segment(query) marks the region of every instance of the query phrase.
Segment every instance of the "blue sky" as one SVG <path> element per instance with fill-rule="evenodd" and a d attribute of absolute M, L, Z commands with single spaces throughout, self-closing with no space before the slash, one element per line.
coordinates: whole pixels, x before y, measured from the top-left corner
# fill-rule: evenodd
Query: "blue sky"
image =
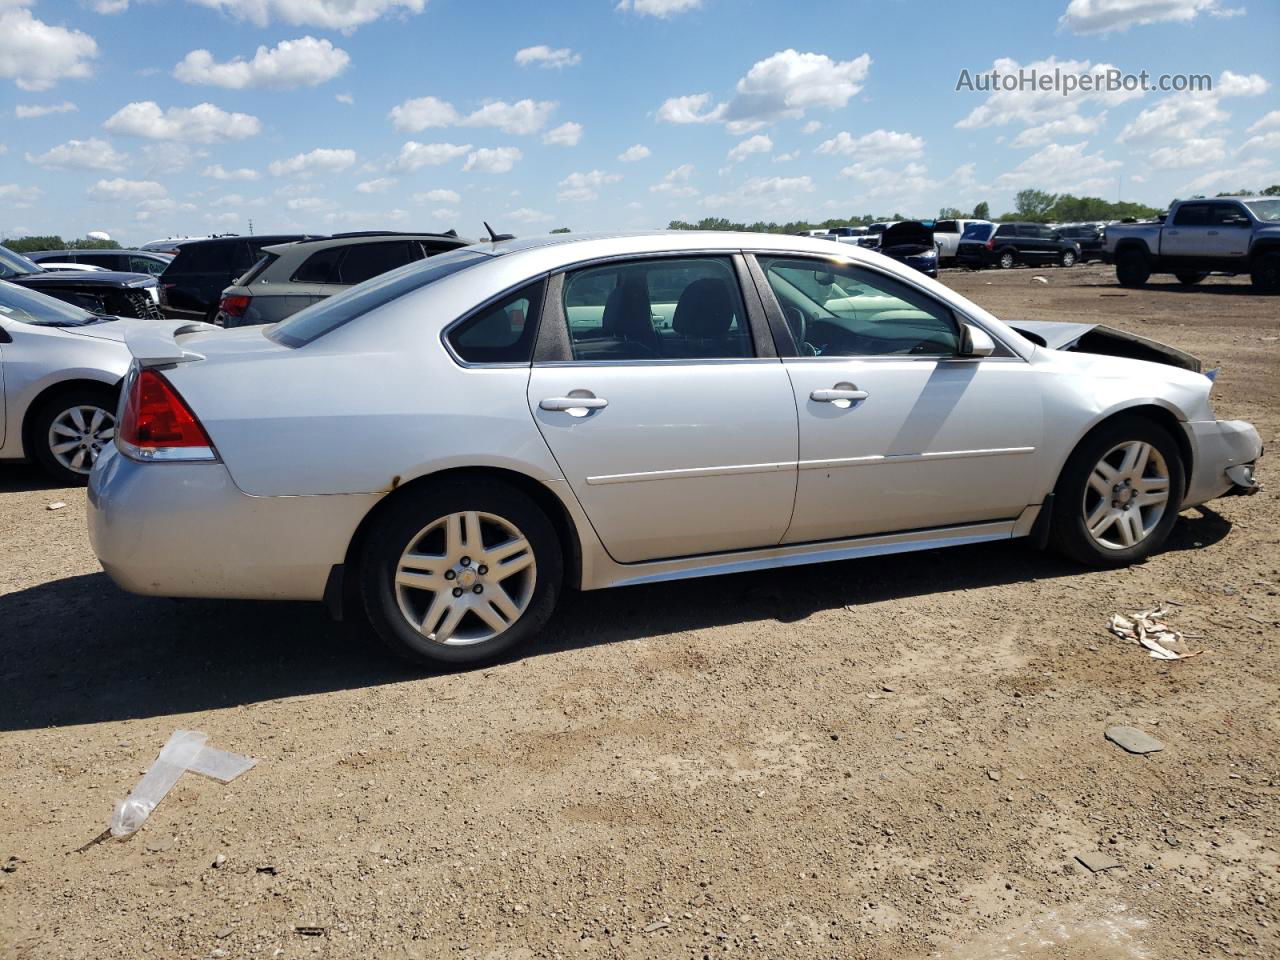
<path fill-rule="evenodd" d="M 944 204 L 967 208 L 984 199 L 999 213 L 1022 186 L 1166 204 L 1172 197 L 1280 183 L 1280 77 L 1273 48 L 1280 33 L 1280 4 L 1270 0 L 1053 0 L 968 3 L 891 0 L 327 0 L 0 0 L 0 234 L 106 232 L 126 243 L 216 231 L 336 230 L 381 227 L 478 233 L 482 219 L 511 232 L 659 227 L 674 218 L 813 219 L 864 213 L 931 216 Z M 960 74 L 1036 65 L 1082 74 L 1109 65 L 1126 72 L 1209 74 L 1212 92 L 1127 94 L 989 93 L 954 90 Z"/>

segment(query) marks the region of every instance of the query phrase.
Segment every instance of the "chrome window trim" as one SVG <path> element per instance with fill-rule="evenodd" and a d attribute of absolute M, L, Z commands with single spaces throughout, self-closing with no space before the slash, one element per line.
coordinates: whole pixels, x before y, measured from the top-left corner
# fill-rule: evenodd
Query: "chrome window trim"
<path fill-rule="evenodd" d="M 777 364 L 786 358 L 754 356 L 750 357 L 720 358 L 657 358 L 602 360 L 575 360 L 535 361 L 533 365 L 538 368 L 555 367 L 572 367 L 576 368 L 606 366 L 649 366 L 670 365 L 691 366 L 750 364 Z"/>

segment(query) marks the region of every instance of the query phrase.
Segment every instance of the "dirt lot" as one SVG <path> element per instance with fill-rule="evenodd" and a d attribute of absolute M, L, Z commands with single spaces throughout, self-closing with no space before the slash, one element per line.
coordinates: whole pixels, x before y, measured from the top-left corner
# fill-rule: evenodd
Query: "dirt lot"
<path fill-rule="evenodd" d="M 1128 572 L 1089 573 L 1014 543 L 574 596 L 525 658 L 486 670 L 422 677 L 380 656 L 356 631 L 329 623 L 319 606 L 142 599 L 121 594 L 99 570 L 85 538 L 83 491 L 47 489 L 29 467 L 0 471 L 0 862 L 0 957 L 180 957 L 576 957 L 1167 958 L 1280 955 L 1279 697 L 1280 476 L 1274 455 L 1259 472 L 1269 490 L 1185 513 L 1166 552 Z M 1273 451 L 1280 439 L 1280 300 L 1255 297 L 1242 279 L 1122 292 L 1101 267 L 1043 271 L 945 273 L 943 279 L 1007 319 L 1096 319 L 1179 345 L 1224 368 L 1216 389 L 1218 415 L 1252 419 Z M 188 774 L 130 843 L 104 842 L 79 853 L 175 727 L 208 731 L 211 744 L 259 757 L 258 767 L 228 786 Z M 1204 657 L 1163 664 L 1105 634 L 1109 613 L 1177 601 L 1176 627 L 1203 634 Z M 1103 740 L 1103 728 L 1118 721 L 1142 727 L 1167 744 L 1163 753 L 1132 757 Z M 1122 867 L 1092 875 L 1072 857 L 1102 849 Z"/>

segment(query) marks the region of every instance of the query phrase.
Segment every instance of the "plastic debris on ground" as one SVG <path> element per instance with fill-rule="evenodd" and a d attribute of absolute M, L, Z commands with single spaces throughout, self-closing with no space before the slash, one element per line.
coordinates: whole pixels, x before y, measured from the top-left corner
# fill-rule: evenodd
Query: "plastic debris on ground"
<path fill-rule="evenodd" d="M 1127 615 L 1113 614 L 1108 623 L 1108 630 L 1117 637 L 1145 648 L 1153 659 L 1174 660 L 1191 658 L 1203 654 L 1205 650 L 1187 651 L 1184 634 L 1168 626 L 1163 620 L 1169 613 L 1169 609 L 1162 605 L 1152 609 L 1134 612 Z"/>
<path fill-rule="evenodd" d="M 216 749 L 206 745 L 207 734 L 197 731 L 177 730 L 172 734 L 155 761 L 126 798 L 117 805 L 109 824 L 110 835 L 120 838 L 128 837 L 139 829 L 159 803 L 187 770 L 227 783 L 257 764 L 253 758 Z"/>

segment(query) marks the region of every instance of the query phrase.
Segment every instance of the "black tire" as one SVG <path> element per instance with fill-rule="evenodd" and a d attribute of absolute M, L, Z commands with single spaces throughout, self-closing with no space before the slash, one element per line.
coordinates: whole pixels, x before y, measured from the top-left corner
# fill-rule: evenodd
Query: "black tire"
<path fill-rule="evenodd" d="M 28 422 L 25 438 L 29 445 L 27 453 L 56 481 L 66 486 L 82 486 L 87 483 L 89 468 L 110 438 L 99 436 L 100 444 L 86 438 L 84 451 L 86 466 L 79 471 L 62 462 L 54 451 L 50 437 L 55 421 L 74 408 L 88 408 L 102 411 L 108 419 L 107 423 L 114 429 L 118 394 L 107 386 L 83 385 L 64 390 L 45 400 L 33 412 Z M 66 442 L 73 439 L 68 436 Z"/>
<path fill-rule="evenodd" d="M 364 607 L 375 633 L 393 653 L 421 665 L 470 666 L 494 661 L 541 632 L 556 607 L 563 577 L 563 559 L 560 541 L 549 519 L 529 497 L 509 484 L 486 478 L 459 478 L 405 491 L 375 522 L 360 557 L 359 583 Z M 411 624 L 398 596 L 395 578 L 403 554 L 432 524 L 454 514 L 470 511 L 492 516 L 513 527 L 528 541 L 533 559 L 531 592 L 523 612 L 495 637 L 461 644 L 437 642 Z M 466 625 L 485 626 L 474 614 L 466 613 L 457 628 L 460 634 Z M 421 595 L 421 607 L 429 608 L 434 595 L 424 590 L 414 592 Z M 480 561 L 469 558 L 468 570 L 480 571 Z M 462 584 L 455 562 L 451 582 Z"/>
<path fill-rule="evenodd" d="M 1150 267 L 1144 254 L 1136 250 L 1125 250 L 1118 254 L 1116 260 L 1116 277 L 1120 285 L 1127 287 L 1142 287 L 1148 281 L 1151 272 Z"/>
<path fill-rule="evenodd" d="M 1017 261 L 1016 256 L 1013 251 L 1006 250 L 1001 253 L 997 260 L 997 265 L 1002 269 L 1010 269 L 1014 267 Z"/>
<path fill-rule="evenodd" d="M 1185 469 L 1177 443 L 1167 430 L 1152 421 L 1140 416 L 1121 416 L 1104 423 L 1085 437 L 1067 461 L 1055 490 L 1050 540 L 1056 550 L 1087 566 L 1101 568 L 1121 567 L 1139 562 L 1163 545 L 1176 520 L 1185 490 Z M 1138 440 L 1151 445 L 1159 454 L 1167 468 L 1169 496 L 1162 514 L 1149 533 L 1129 548 L 1113 548 L 1100 545 L 1089 532 L 1085 523 L 1090 477 L 1101 459 L 1119 445 Z"/>
<path fill-rule="evenodd" d="M 1280 292 L 1280 253 L 1267 253 L 1255 258 L 1251 270 L 1251 277 L 1252 285 L 1259 293 L 1274 294 Z"/>
<path fill-rule="evenodd" d="M 1184 272 L 1175 274 L 1176 278 L 1181 285 L 1188 286 L 1195 285 L 1203 281 L 1209 274 L 1201 272 L 1193 273 Z"/>

